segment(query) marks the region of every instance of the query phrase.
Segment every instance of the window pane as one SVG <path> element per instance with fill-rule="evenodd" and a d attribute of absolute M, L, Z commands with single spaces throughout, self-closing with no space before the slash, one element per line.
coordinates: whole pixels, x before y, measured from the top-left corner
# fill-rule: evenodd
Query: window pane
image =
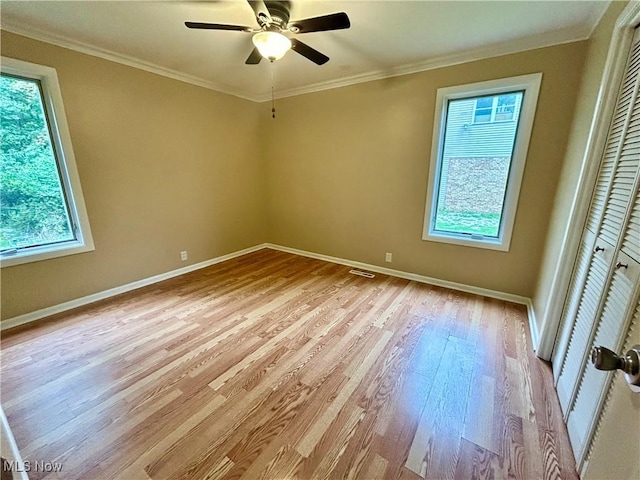
<path fill-rule="evenodd" d="M 491 108 L 489 109 L 477 109 L 475 113 L 474 122 L 475 123 L 486 123 L 491 121 L 491 116 L 492 110 Z"/>
<path fill-rule="evenodd" d="M 517 96 L 512 94 L 510 95 L 502 95 L 498 97 L 497 105 L 496 110 L 495 121 L 507 121 L 512 120 L 514 115 Z"/>
<path fill-rule="evenodd" d="M 443 153 L 440 159 L 440 175 L 437 194 L 437 204 L 435 216 L 435 231 L 463 234 L 478 235 L 495 238 L 499 236 L 506 188 L 516 134 L 519 114 L 519 106 L 522 102 L 523 92 L 515 92 L 508 95 L 502 95 L 505 99 L 502 104 L 492 102 L 495 97 L 469 98 L 448 101 Z M 515 122 L 486 123 L 475 126 L 470 120 L 472 115 L 477 116 L 476 105 L 489 99 L 491 104 L 513 109 L 510 114 Z"/>
<path fill-rule="evenodd" d="M 490 96 L 488 97 L 480 97 L 476 99 L 476 108 L 491 108 L 493 104 L 493 98 L 495 97 Z"/>
<path fill-rule="evenodd" d="M 490 122 L 493 108 L 493 97 L 480 97 L 475 100 L 475 109 L 473 123 L 481 123 Z"/>
<path fill-rule="evenodd" d="M 22 248 L 74 240 L 68 209 L 61 183 L 54 150 L 43 105 L 40 85 L 37 80 L 15 77 L 3 74 L 0 78 L 0 132 L 1 136 L 0 149 L 1 156 L 0 173 L 0 249 Z"/>

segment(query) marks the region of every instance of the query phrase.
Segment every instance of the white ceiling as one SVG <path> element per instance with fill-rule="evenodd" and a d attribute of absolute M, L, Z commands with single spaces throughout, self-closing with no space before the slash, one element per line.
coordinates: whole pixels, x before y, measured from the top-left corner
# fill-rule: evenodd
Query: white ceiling
<path fill-rule="evenodd" d="M 297 38 L 332 58 L 327 64 L 319 67 L 293 51 L 274 64 L 275 86 L 279 97 L 424 70 L 481 58 L 587 38 L 608 6 L 609 1 L 399 1 L 334 1 L 294 0 L 290 17 L 294 20 L 343 11 L 350 16 L 351 29 L 301 34 Z M 245 65 L 244 61 L 252 50 L 251 33 L 230 31 L 190 30 L 183 25 L 185 21 L 221 23 L 257 26 L 253 11 L 245 0 L 172 2 L 168 1 L 2 1 L 0 5 L 2 28 L 11 31 L 256 101 L 269 100 L 271 92 L 271 65 L 264 60 L 258 65 Z"/>

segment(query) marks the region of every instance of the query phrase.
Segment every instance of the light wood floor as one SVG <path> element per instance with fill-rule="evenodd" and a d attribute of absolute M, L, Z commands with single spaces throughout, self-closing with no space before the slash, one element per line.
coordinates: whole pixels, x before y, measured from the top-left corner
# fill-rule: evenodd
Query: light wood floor
<path fill-rule="evenodd" d="M 269 250 L 261 251 L 86 307 L 2 336 L 2 403 L 25 461 L 62 463 L 62 473 L 29 472 L 32 479 L 248 479 L 329 478 L 380 479 L 511 478 L 518 479 L 577 478 L 548 365 L 535 357 L 531 350 L 525 307 L 382 275 L 369 279 L 349 274 L 347 267 Z"/>

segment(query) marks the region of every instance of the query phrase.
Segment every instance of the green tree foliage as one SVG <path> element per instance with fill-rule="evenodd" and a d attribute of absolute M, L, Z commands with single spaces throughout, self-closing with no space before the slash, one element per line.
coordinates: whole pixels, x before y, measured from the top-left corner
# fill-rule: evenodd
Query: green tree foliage
<path fill-rule="evenodd" d="M 39 84 L 35 81 L 4 75 L 0 79 L 0 249 L 39 245 L 73 239 L 57 166 L 40 94 Z"/>

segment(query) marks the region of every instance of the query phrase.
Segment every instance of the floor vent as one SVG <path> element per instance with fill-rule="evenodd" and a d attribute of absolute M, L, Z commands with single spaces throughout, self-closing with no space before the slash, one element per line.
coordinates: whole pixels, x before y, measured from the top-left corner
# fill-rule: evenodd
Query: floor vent
<path fill-rule="evenodd" d="M 374 274 L 359 270 L 353 269 L 349 271 L 349 273 L 357 275 L 368 278 L 374 278 L 375 276 Z"/>

